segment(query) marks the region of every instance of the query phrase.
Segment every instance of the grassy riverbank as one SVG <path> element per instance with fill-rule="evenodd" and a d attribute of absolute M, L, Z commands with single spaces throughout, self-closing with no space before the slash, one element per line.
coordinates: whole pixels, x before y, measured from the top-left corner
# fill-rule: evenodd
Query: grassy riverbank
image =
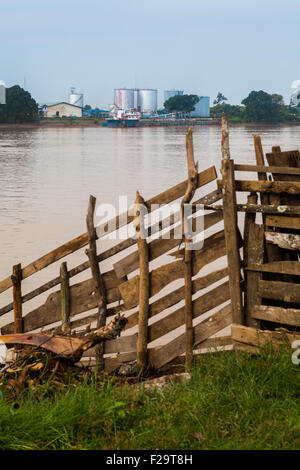
<path fill-rule="evenodd" d="M 300 449 L 300 368 L 291 363 L 291 350 L 279 353 L 266 353 L 259 357 L 254 357 L 242 352 L 238 358 L 231 352 L 203 357 L 193 370 L 191 382 L 167 386 L 163 390 L 142 391 L 127 385 L 117 385 L 113 378 L 103 386 L 96 383 L 66 386 L 62 391 L 53 393 L 50 383 L 37 390 L 24 393 L 17 403 L 8 400 L 1 393 L 0 406 L 0 449 Z"/>

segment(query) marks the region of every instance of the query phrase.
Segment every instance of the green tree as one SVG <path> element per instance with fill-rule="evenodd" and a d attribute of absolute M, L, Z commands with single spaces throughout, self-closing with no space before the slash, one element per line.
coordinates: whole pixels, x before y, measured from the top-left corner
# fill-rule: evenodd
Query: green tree
<path fill-rule="evenodd" d="M 217 96 L 213 103 L 215 105 L 222 104 L 226 101 L 228 101 L 228 99 L 220 92 L 218 92 Z"/>
<path fill-rule="evenodd" d="M 268 122 L 278 122 L 284 120 L 285 108 L 283 103 L 283 99 L 281 95 L 271 95 L 261 90 L 259 91 L 251 91 L 247 98 L 245 98 L 242 102 L 245 106 L 245 113 L 247 121 L 255 122 L 259 122 L 263 121 Z"/>
<path fill-rule="evenodd" d="M 25 123 L 36 122 L 38 119 L 38 106 L 35 100 L 31 97 L 30 93 L 26 91 L 16 84 L 15 86 L 6 89 L 6 105 L 0 105 L 0 123 Z"/>
<path fill-rule="evenodd" d="M 87 103 L 84 107 L 84 110 L 90 110 L 93 108 L 89 105 Z"/>
<path fill-rule="evenodd" d="M 210 113 L 211 117 L 215 119 L 221 119 L 222 115 L 226 114 L 231 122 L 241 122 L 245 121 L 245 108 L 244 106 L 234 105 L 223 103 L 224 104 L 219 104 L 212 107 L 211 106 Z"/>
<path fill-rule="evenodd" d="M 164 106 L 168 113 L 169 112 L 178 112 L 189 113 L 194 110 L 195 110 L 195 104 L 199 101 L 199 97 L 196 95 L 175 95 L 164 102 Z"/>

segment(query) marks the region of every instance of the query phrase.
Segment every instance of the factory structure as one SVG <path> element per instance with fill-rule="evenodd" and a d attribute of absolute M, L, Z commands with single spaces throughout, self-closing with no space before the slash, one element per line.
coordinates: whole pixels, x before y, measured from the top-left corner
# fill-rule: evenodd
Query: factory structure
<path fill-rule="evenodd" d="M 82 117 L 83 113 L 84 101 L 84 95 L 81 93 L 77 93 L 73 87 L 70 90 L 68 102 L 64 101 L 57 102 L 51 103 L 39 103 L 39 115 L 47 118 L 56 117 Z"/>
<path fill-rule="evenodd" d="M 119 88 L 114 90 L 114 103 L 113 107 L 116 109 L 120 109 L 127 110 L 134 109 L 139 111 L 143 117 L 153 117 L 157 114 L 158 106 L 158 90 L 156 89 Z M 199 101 L 195 106 L 195 110 L 190 113 L 190 116 L 197 118 L 210 116 L 210 96 L 199 96 Z M 184 95 L 184 90 L 164 90 L 164 102 L 170 98 L 177 95 Z"/>
<path fill-rule="evenodd" d="M 143 116 L 151 116 L 157 112 L 158 106 L 158 89 L 134 89 L 120 88 L 114 90 L 114 104 L 117 109 L 122 109 L 126 110 L 135 109 L 139 111 Z"/>
<path fill-rule="evenodd" d="M 42 117 L 72 117 L 93 116 L 97 114 L 97 116 L 105 117 L 115 114 L 120 110 L 128 111 L 135 110 L 139 112 L 142 117 L 154 117 L 161 116 L 161 112 L 158 113 L 158 90 L 149 88 L 119 88 L 114 90 L 114 102 L 109 111 L 103 110 L 84 110 L 84 94 L 77 92 L 73 86 L 68 94 L 68 101 L 62 101 L 51 103 L 43 103 L 39 104 L 39 112 Z M 210 98 L 207 96 L 199 96 L 199 101 L 195 106 L 195 110 L 190 113 L 190 117 L 195 118 L 208 118 L 210 115 Z M 173 96 L 185 94 L 183 90 L 175 90 L 165 90 L 163 103 Z M 168 118 L 170 115 L 166 115 Z"/>

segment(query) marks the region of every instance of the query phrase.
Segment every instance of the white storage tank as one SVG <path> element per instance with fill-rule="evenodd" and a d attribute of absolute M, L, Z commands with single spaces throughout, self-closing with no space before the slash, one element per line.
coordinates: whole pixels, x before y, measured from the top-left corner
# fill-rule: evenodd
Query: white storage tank
<path fill-rule="evenodd" d="M 157 101 L 158 93 L 157 89 L 140 89 L 139 92 L 139 109 L 141 113 L 146 114 L 151 114 L 157 111 Z"/>
<path fill-rule="evenodd" d="M 134 109 L 138 109 L 139 103 L 139 91 L 138 89 L 134 89 Z"/>
<path fill-rule="evenodd" d="M 84 95 L 81 93 L 77 93 L 75 90 L 75 88 L 71 88 L 69 96 L 69 103 L 76 106 L 83 108 L 84 104 Z"/>
<path fill-rule="evenodd" d="M 115 93 L 114 103 L 117 107 L 117 108 L 126 110 L 135 108 L 134 107 L 134 89 L 121 88 L 119 89 L 115 89 Z"/>

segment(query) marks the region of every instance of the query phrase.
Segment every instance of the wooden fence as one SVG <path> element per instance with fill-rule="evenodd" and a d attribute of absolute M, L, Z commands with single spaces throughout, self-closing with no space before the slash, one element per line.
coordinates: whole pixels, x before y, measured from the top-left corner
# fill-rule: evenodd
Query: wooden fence
<path fill-rule="evenodd" d="M 147 228 L 150 237 L 129 238 L 120 242 L 108 250 L 97 253 L 96 232 L 104 231 L 107 235 L 113 228 L 117 229 L 134 221 L 136 226 L 144 225 L 148 215 L 135 220 L 130 213 L 118 215 L 115 219 L 95 229 L 93 219 L 96 200 L 91 196 L 87 216 L 87 232 L 72 240 L 24 267 L 19 264 L 13 267 L 13 274 L 0 282 L 0 293 L 12 288 L 13 302 L 0 309 L 0 316 L 13 310 L 15 319 L 2 327 L 2 334 L 29 332 L 37 330 L 68 334 L 90 324 L 100 326 L 120 313 L 124 314 L 128 321 L 125 332 L 119 338 L 106 342 L 102 351 L 90 350 L 85 354 L 104 358 L 103 365 L 106 371 L 111 372 L 124 362 L 138 360 L 139 366 L 159 368 L 184 353 L 201 344 L 206 347 L 230 344 L 230 337 L 205 341 L 232 323 L 227 263 L 215 271 L 212 263 L 226 255 L 226 236 L 224 228 L 213 229 L 217 223 L 222 225 L 223 217 L 221 212 L 199 210 L 205 205 L 212 205 L 223 197 L 216 186 L 217 171 L 213 166 L 199 173 L 194 161 L 191 131 L 187 135 L 187 156 L 190 178 L 144 202 L 150 213 L 153 204 L 170 205 L 176 200 L 180 202 L 180 207 L 194 196 L 192 222 L 194 231 L 200 218 L 204 218 L 201 230 L 206 231 L 203 247 L 199 250 L 187 252 L 186 245 L 191 241 L 184 237 L 182 250 L 178 249 L 181 240 L 176 237 L 176 223 L 182 212 L 181 208 L 169 218 L 163 219 Z M 57 277 L 22 296 L 22 281 L 60 259 L 64 259 Z M 23 304 L 56 286 L 60 286 L 58 290 L 49 294 L 46 300 L 27 314 L 22 315 Z M 67 269 L 67 256 L 87 246 L 87 261 L 72 269 Z M 100 262 L 109 259 L 119 253 L 123 253 L 123 257 L 113 264 L 113 269 L 100 273 Z M 92 278 L 70 285 L 70 279 L 87 269 L 91 270 Z M 201 269 L 207 266 L 212 267 L 202 277 L 198 275 Z M 215 189 L 207 193 L 206 186 L 215 181 Z M 151 343 L 161 339 L 162 343 L 152 348 Z M 184 280 L 184 285 L 177 286 L 173 281 Z M 159 266 L 152 267 L 154 259 Z M 188 333 L 179 329 L 185 326 Z M 197 324 L 201 317 L 206 318 Z M 134 251 L 128 252 L 135 245 Z M 205 291 L 212 286 L 210 292 Z M 240 236 L 238 243 L 242 244 Z"/>
<path fill-rule="evenodd" d="M 187 133 L 186 141 L 187 149 L 188 179 L 145 201 L 138 192 L 133 213 L 121 214 L 96 229 L 94 223 L 95 198 L 90 197 L 86 221 L 88 231 L 24 267 L 19 264 L 14 266 L 12 275 L 0 282 L 0 294 L 11 288 L 13 301 L 0 309 L 0 316 L 14 311 L 14 321 L 8 322 L 2 327 L 2 334 L 29 332 L 40 329 L 58 334 L 69 334 L 87 326 L 92 329 L 103 325 L 117 315 L 124 314 L 128 321 L 125 330 L 120 337 L 85 353 L 87 357 L 97 357 L 99 365 L 108 372 L 115 371 L 122 364 L 135 360 L 141 369 L 149 366 L 158 369 L 184 354 L 187 368 L 191 366 L 193 350 L 232 345 L 239 349 L 255 350 L 272 336 L 277 341 L 281 333 L 275 330 L 279 325 L 295 330 L 300 320 L 299 253 L 300 203 L 300 155 L 298 151 L 283 152 L 277 147 L 266 157 L 270 166 L 265 166 L 263 150 L 259 136 L 254 136 L 256 165 L 235 164 L 230 155 L 227 119 L 222 119 L 222 179 L 217 179 L 217 172 L 214 166 L 200 172 L 195 164 L 191 129 Z M 63 260 L 58 276 L 22 296 L 22 281 L 59 260 Z M 105 251 L 97 251 L 97 233 L 109 233 L 131 223 L 135 226 L 137 237 L 124 239 Z M 179 201 L 178 212 L 156 222 L 148 221 L 154 204 L 169 206 L 175 201 Z M 203 234 L 204 242 L 202 249 L 188 250 L 189 244 L 193 241 L 187 232 L 188 221 L 196 229 L 201 218 L 203 223 L 196 236 Z M 22 310 L 24 304 L 56 286 L 57 290 L 49 294 L 46 300 L 25 315 Z M 86 247 L 87 260 L 68 271 L 66 257 Z M 89 269 L 92 275 L 89 279 L 70 285 L 70 279 Z M 259 177 L 255 180 L 236 180 L 237 172 L 255 172 Z M 239 231 L 238 225 L 240 213 L 245 213 L 243 239 Z M 112 268 L 101 273 L 100 262 L 111 260 Z M 246 205 L 238 200 L 241 192 L 250 192 Z M 192 216 L 184 216 L 184 204 L 192 206 Z M 180 219 L 182 240 L 178 240 L 176 226 Z M 233 323 L 232 334 L 219 335 Z M 142 203 L 146 214 L 136 208 Z M 293 338 L 297 336 L 294 331 L 288 334 Z M 115 255 L 123 255 L 113 263 Z M 263 223 L 257 223 L 259 213 Z"/>

